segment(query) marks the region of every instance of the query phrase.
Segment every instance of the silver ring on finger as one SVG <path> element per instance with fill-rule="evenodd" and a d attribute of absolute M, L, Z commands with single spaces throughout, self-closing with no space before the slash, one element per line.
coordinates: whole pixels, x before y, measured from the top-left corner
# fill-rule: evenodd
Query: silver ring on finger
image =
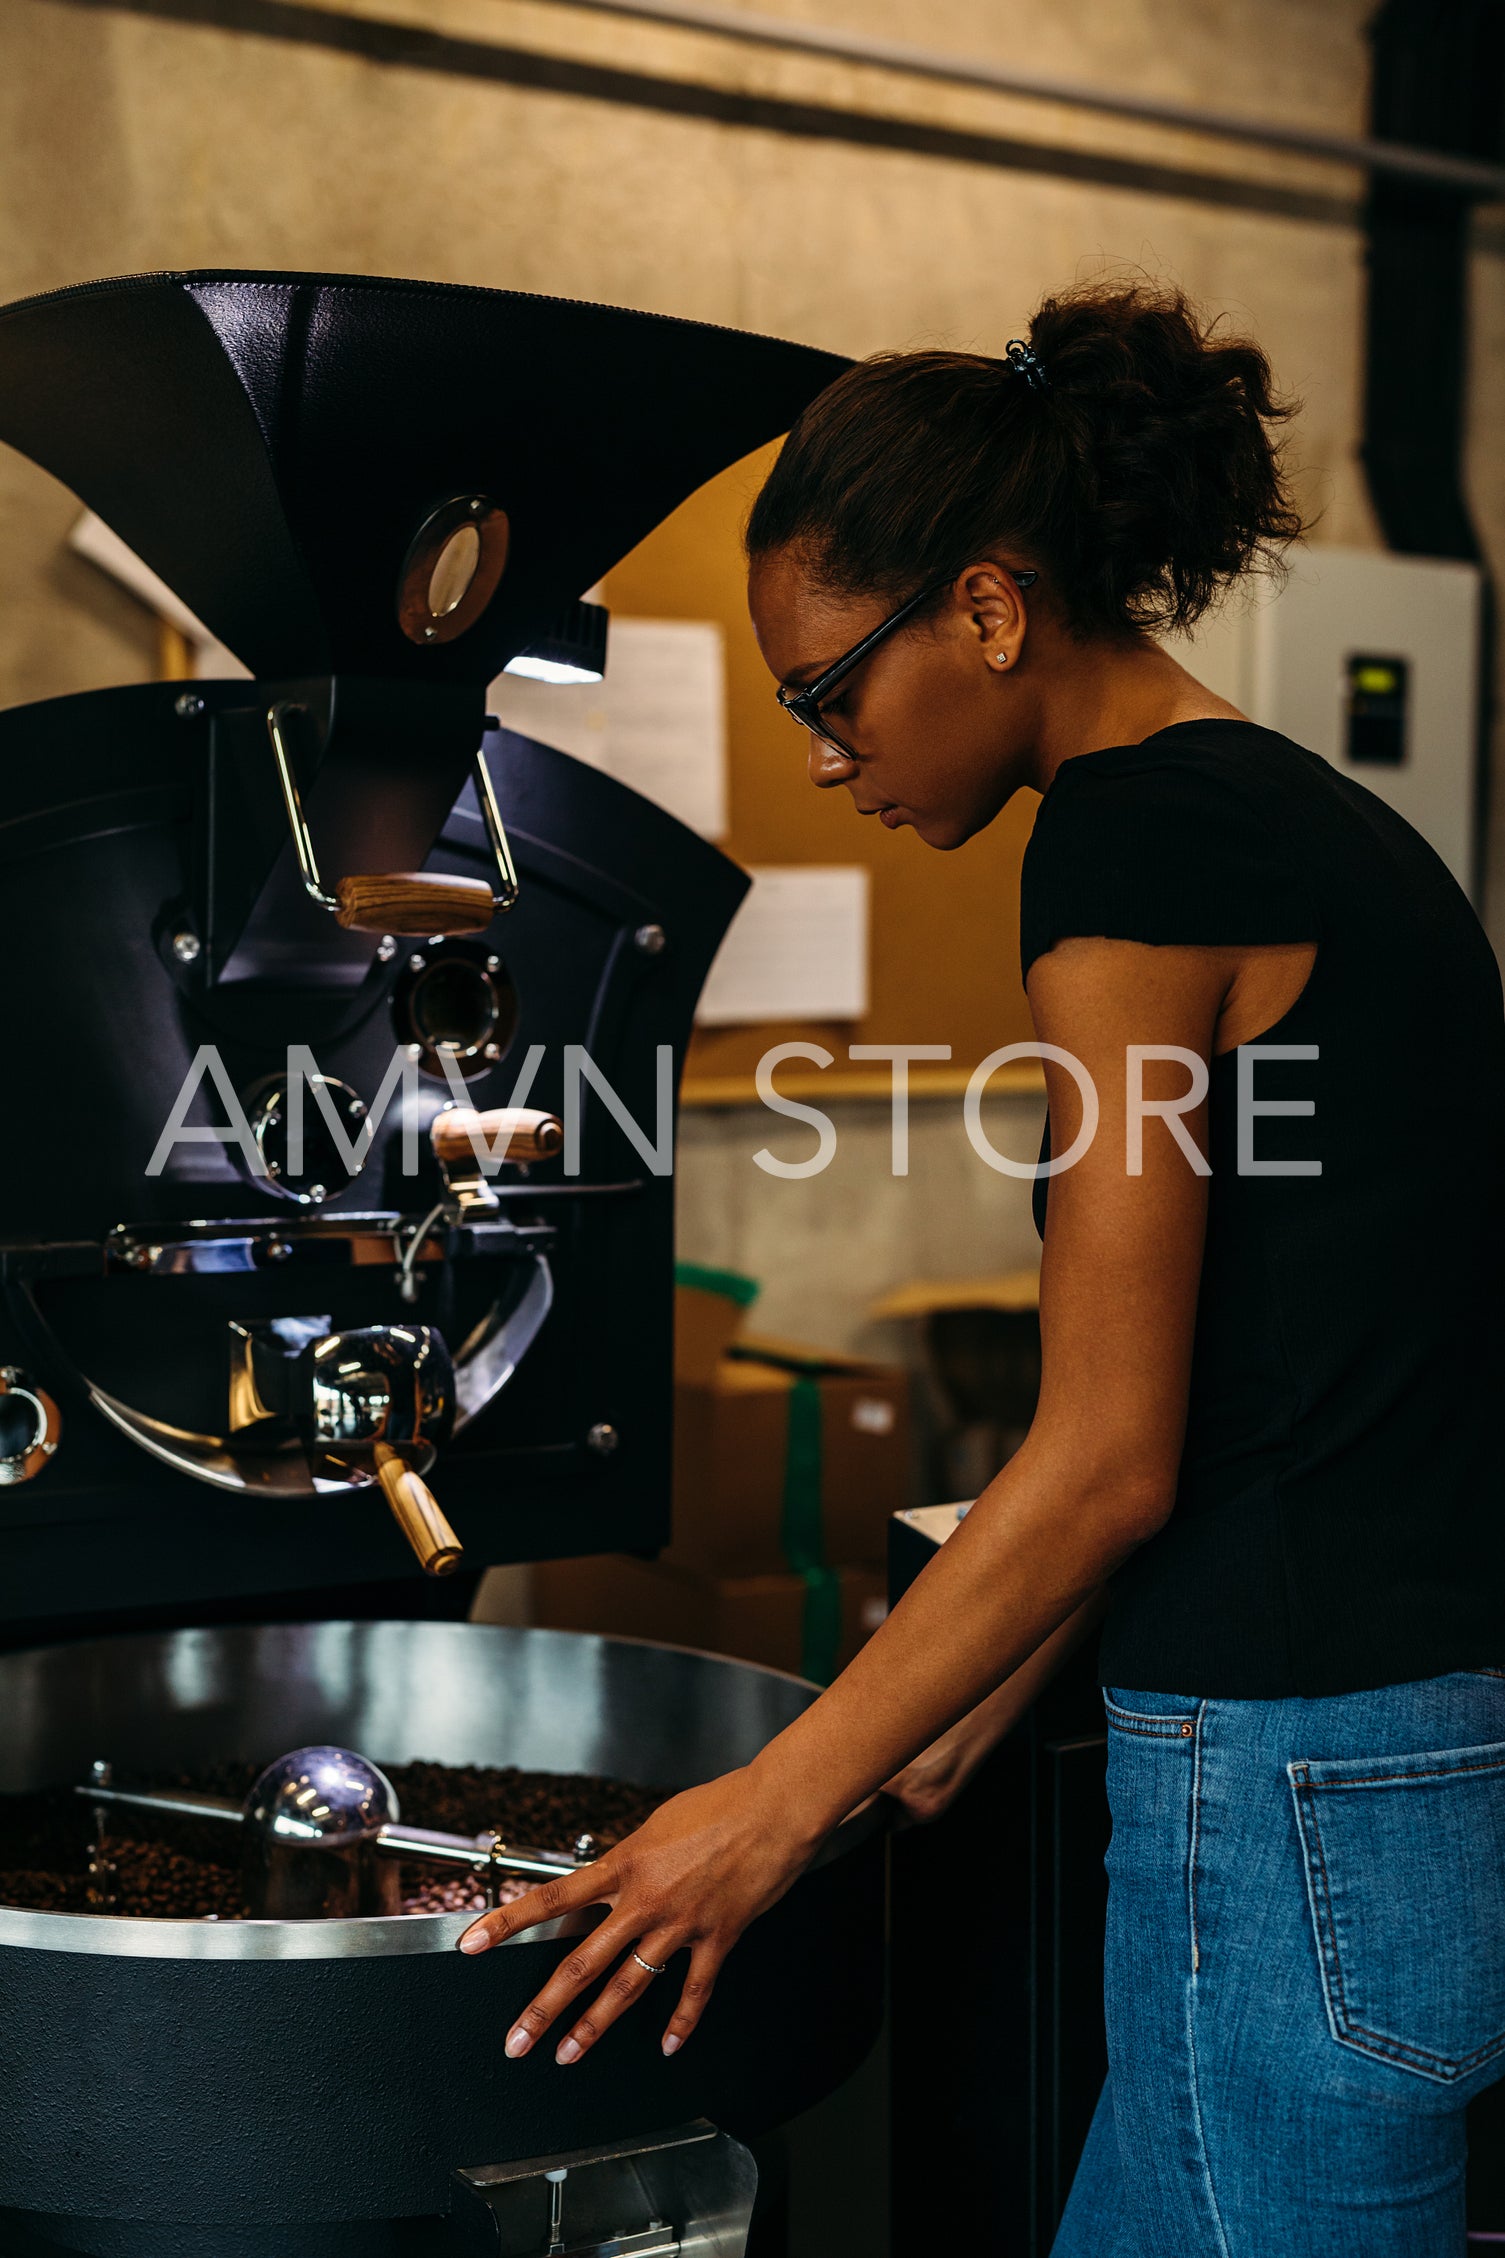
<path fill-rule="evenodd" d="M 657 1976 L 665 1972 L 669 1964 L 654 1964 L 648 1961 L 633 1948 L 630 1955 L 642 1969 L 651 1975 Z"/>

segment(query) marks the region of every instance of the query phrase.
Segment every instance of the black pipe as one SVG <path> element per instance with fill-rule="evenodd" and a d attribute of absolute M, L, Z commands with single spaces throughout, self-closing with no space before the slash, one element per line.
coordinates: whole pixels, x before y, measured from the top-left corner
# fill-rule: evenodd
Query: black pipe
<path fill-rule="evenodd" d="M 1365 202 L 1367 289 L 1364 424 L 1361 453 L 1375 512 L 1388 545 L 1402 553 L 1485 562 L 1464 483 L 1468 404 L 1470 196 L 1433 185 L 1375 173 Z M 1500 0 L 1384 0 L 1369 27 L 1373 59 L 1370 128 L 1374 137 L 1492 161 L 1505 152 L 1505 9 Z M 1474 900 L 1482 903 L 1489 807 L 1489 751 L 1494 711 L 1495 604 L 1487 573 L 1483 576 L 1476 763 Z"/>
<path fill-rule="evenodd" d="M 1463 487 L 1467 384 L 1470 197 L 1446 188 L 1379 174 L 1372 177 L 1365 209 L 1369 280 L 1366 332 L 1366 403 L 1362 453 L 1375 508 L 1389 546 L 1401 552 L 1479 561 L 1481 550 Z M 1386 0 L 1369 27 L 1373 59 L 1371 130 L 1374 137 L 1487 160 L 1499 156 L 1505 136 L 1505 8 L 1493 0 Z"/>

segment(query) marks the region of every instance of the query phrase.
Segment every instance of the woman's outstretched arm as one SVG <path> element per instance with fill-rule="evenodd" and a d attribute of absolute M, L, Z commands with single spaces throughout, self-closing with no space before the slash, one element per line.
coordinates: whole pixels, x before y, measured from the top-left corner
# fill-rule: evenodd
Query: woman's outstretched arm
<path fill-rule="evenodd" d="M 1039 1406 L 1027 1439 L 842 1675 L 748 1766 L 674 1798 L 589 1870 L 548 1884 L 478 1920 L 460 1942 L 475 1951 L 575 1907 L 605 1903 L 610 1912 L 567 1956 L 509 2035 L 506 2051 L 518 2056 L 570 2010 L 557 2059 L 575 2061 L 654 1980 L 651 1971 L 687 1947 L 691 1963 L 662 2042 L 671 2052 L 693 2032 L 726 1954 L 747 1925 L 789 1888 L 831 1829 L 1037 1652 L 1171 1512 L 1182 1445 L 1206 1214 L 1205 1103 L 1177 1115 L 1199 1157 L 1194 1164 L 1166 1119 L 1145 1122 L 1141 1173 L 1131 1175 L 1126 1060 L 1131 1045 L 1173 1052 L 1142 1067 L 1147 1102 L 1179 1100 L 1211 1053 L 1219 1013 L 1235 969 L 1228 951 L 1073 938 L 1035 960 L 1028 987 L 1040 1041 L 1071 1053 L 1090 1076 L 1101 1112 L 1095 1136 L 1080 1160 L 1051 1179 L 1041 1286 L 1042 1378 Z M 1053 1154 L 1068 1155 L 1083 1121 L 1083 1097 L 1069 1071 L 1046 1061 Z M 582 2012 L 581 1993 L 604 1985 Z"/>

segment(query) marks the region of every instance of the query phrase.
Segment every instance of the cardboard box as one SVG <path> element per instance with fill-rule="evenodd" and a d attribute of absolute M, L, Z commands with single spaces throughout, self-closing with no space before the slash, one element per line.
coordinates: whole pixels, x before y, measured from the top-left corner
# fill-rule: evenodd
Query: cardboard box
<path fill-rule="evenodd" d="M 1037 1266 L 1007 1273 L 934 1280 L 910 1280 L 890 1290 L 869 1305 L 869 1315 L 875 1319 L 928 1318 L 937 1312 L 984 1309 L 1018 1312 L 1039 1309 L 1040 1272 Z"/>
<path fill-rule="evenodd" d="M 673 1363 L 675 1380 L 695 1385 L 711 1385 L 719 1365 L 739 1334 L 748 1308 L 761 1289 L 756 1281 L 740 1273 L 678 1260 L 675 1266 L 675 1309 Z"/>
<path fill-rule="evenodd" d="M 662 1563 L 646 1563 L 629 1556 L 609 1555 L 540 1564 L 535 1571 L 533 1620 L 542 1626 L 652 1639 L 731 1656 L 827 1683 L 852 1657 L 886 1614 L 886 1574 L 877 1566 L 828 1570 L 821 1586 L 789 1573 L 733 1579 L 697 1577 Z"/>
<path fill-rule="evenodd" d="M 911 1429 L 908 1373 L 905 1368 L 763 1337 L 748 1337 L 721 1359 L 709 1381 L 675 1385 L 673 1540 L 662 1556 L 666 1563 L 701 1576 L 744 1578 L 883 1559 L 888 1517 L 911 1502 Z"/>

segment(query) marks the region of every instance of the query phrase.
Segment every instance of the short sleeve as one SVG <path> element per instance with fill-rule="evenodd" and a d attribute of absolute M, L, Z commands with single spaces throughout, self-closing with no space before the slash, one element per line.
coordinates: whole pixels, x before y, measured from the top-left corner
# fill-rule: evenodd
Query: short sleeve
<path fill-rule="evenodd" d="M 1290 834 L 1263 794 L 1212 757 L 1116 761 L 1108 753 L 1079 756 L 1063 763 L 1042 801 L 1021 870 L 1021 974 L 1026 977 L 1034 960 L 1067 936 L 1098 936 L 1165 945 L 1247 945 L 1321 941 L 1316 893 Z"/>

